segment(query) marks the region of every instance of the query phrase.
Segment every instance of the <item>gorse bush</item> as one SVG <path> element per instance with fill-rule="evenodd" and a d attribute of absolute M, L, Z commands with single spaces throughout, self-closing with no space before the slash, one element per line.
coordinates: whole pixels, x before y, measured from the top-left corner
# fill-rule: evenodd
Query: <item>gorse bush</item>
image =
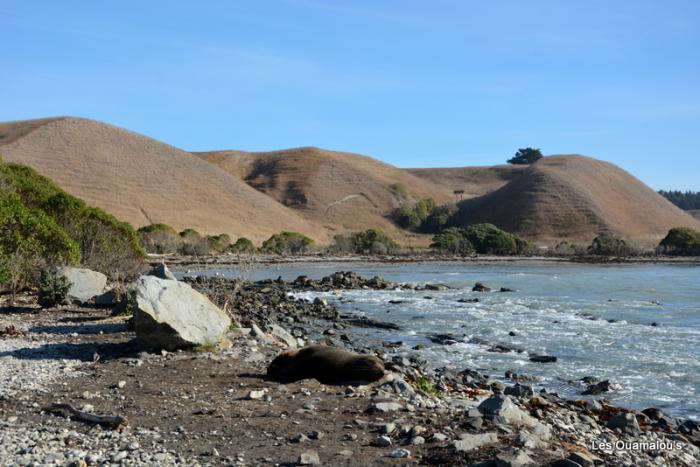
<path fill-rule="evenodd" d="M 214 235 L 210 235 L 206 237 L 206 239 L 209 250 L 217 253 L 221 253 L 229 248 L 231 244 L 231 239 L 229 235 L 224 233 L 225 234 Z"/>
<path fill-rule="evenodd" d="M 686 227 L 677 227 L 671 229 L 663 240 L 659 243 L 659 250 L 664 253 L 672 255 L 691 256 L 700 256 L 700 232 L 694 230 Z"/>
<path fill-rule="evenodd" d="M 439 251 L 455 254 L 466 255 L 473 253 L 499 255 L 515 255 L 528 254 L 532 252 L 533 246 L 527 241 L 513 234 L 498 228 L 491 224 L 477 224 L 465 228 L 449 227 L 434 237 L 431 247 Z"/>
<path fill-rule="evenodd" d="M 233 253 L 242 254 L 253 254 L 257 252 L 257 249 L 251 240 L 245 237 L 240 237 L 234 244 L 229 247 L 229 251 Z"/>
<path fill-rule="evenodd" d="M 629 256 L 634 252 L 632 247 L 622 238 L 611 233 L 603 233 L 595 237 L 588 249 L 588 253 L 593 255 L 608 256 Z"/>
<path fill-rule="evenodd" d="M 71 264 L 79 261 L 83 266 L 112 275 L 127 275 L 135 273 L 142 265 L 144 254 L 140 246 L 137 234 L 131 226 L 96 208 L 88 206 L 81 200 L 64 192 L 49 179 L 38 174 L 33 169 L 21 165 L 0 163 L 0 196 L 6 200 L 6 216 L 10 211 L 21 217 L 19 204 L 28 211 L 23 218 L 28 222 L 34 222 L 39 230 L 34 234 L 18 234 L 24 241 L 35 244 L 38 237 L 47 235 L 51 237 L 39 242 L 43 245 L 40 249 L 46 250 L 43 262 L 47 264 Z M 19 254 L 17 250 L 6 244 L 2 247 L 4 255 Z M 0 221 L 4 224 L 14 222 L 6 217 Z M 57 255 L 50 255 L 52 250 L 63 252 Z M 31 255 L 20 255 L 27 261 Z M 73 246 L 66 244 L 66 238 L 71 242 Z M 15 222 L 20 218 L 15 217 Z"/>
<path fill-rule="evenodd" d="M 309 247 L 314 241 L 308 237 L 300 233 L 285 231 L 273 235 L 268 239 L 264 241 L 261 247 L 261 251 L 264 253 L 281 254 L 298 254 L 305 253 Z"/>
<path fill-rule="evenodd" d="M 381 230 L 377 229 L 370 229 L 360 232 L 356 232 L 349 235 L 349 243 L 353 253 L 383 254 L 394 253 L 399 249 L 399 245 Z"/>
<path fill-rule="evenodd" d="M 176 252 L 181 243 L 181 238 L 174 228 L 166 224 L 160 223 L 156 223 L 145 226 L 138 229 L 138 233 L 141 244 L 146 252 L 158 254 L 171 254 Z"/>
<path fill-rule="evenodd" d="M 179 254 L 190 256 L 200 256 L 208 254 L 210 252 L 209 243 L 206 238 L 202 237 L 199 232 L 191 228 L 187 228 L 180 232 L 179 235 L 181 240 L 177 250 Z"/>
<path fill-rule="evenodd" d="M 474 247 L 465 235 L 465 230 L 457 227 L 450 227 L 435 235 L 430 246 L 431 248 L 441 252 L 456 255 L 467 256 L 472 254 L 475 252 Z"/>
<path fill-rule="evenodd" d="M 396 223 L 404 229 L 433 233 L 439 232 L 448 223 L 451 213 L 451 211 L 448 205 L 437 206 L 432 198 L 418 200 L 415 205 L 403 204 L 393 212 L 393 217 Z"/>

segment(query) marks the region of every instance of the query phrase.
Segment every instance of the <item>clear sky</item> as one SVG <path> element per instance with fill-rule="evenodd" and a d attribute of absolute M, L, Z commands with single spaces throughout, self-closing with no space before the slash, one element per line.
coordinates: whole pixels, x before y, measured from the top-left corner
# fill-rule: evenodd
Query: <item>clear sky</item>
<path fill-rule="evenodd" d="M 3 46 L 0 73 L 0 121 L 60 115 L 82 116 L 112 123 L 189 150 L 237 149 L 262 150 L 311 145 L 366 154 L 401 167 L 487 165 L 505 162 L 520 146 L 540 147 L 544 154 L 579 153 L 615 162 L 655 188 L 700 189 L 700 1 L 463 1 L 355 0 L 107 1 L 1 0 L 0 5 L 0 36 Z"/>

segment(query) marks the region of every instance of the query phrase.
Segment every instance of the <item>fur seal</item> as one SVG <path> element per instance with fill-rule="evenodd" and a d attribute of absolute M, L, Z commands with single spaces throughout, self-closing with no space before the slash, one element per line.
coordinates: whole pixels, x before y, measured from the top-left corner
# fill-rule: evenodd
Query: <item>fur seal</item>
<path fill-rule="evenodd" d="M 277 356 L 267 368 L 267 377 L 280 382 L 288 383 L 310 378 L 314 378 L 323 384 L 330 384 L 367 383 L 376 381 L 385 376 L 385 370 L 383 362 L 375 356 L 363 355 L 324 345 L 310 345 L 301 349 L 288 351 Z"/>

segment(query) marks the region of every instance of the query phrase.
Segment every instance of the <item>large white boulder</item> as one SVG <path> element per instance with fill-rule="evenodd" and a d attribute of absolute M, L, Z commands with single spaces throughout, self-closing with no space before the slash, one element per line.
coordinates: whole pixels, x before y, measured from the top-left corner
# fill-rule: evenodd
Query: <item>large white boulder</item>
<path fill-rule="evenodd" d="M 193 289 L 186 283 L 146 275 L 139 278 L 135 286 L 137 306 L 134 315 L 134 324 L 138 343 L 143 348 L 151 350 L 173 350 L 179 348 L 214 345 L 218 343 L 232 324 L 230 318 L 206 297 Z"/>
<path fill-rule="evenodd" d="M 70 281 L 71 285 L 66 297 L 66 301 L 73 303 L 84 303 L 89 301 L 95 297 L 104 293 L 107 282 L 107 276 L 99 272 L 93 271 L 89 269 L 85 269 L 70 267 L 64 267 L 58 270 L 57 275 L 65 277 Z"/>

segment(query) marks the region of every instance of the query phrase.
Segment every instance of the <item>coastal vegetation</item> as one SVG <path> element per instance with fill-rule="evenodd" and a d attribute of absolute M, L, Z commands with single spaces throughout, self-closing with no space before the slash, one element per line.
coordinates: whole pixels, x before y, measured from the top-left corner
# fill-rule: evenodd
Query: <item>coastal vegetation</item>
<path fill-rule="evenodd" d="M 601 256 L 629 256 L 634 252 L 633 248 L 629 245 L 625 239 L 612 233 L 602 233 L 595 238 L 587 250 L 589 254 Z"/>
<path fill-rule="evenodd" d="M 451 227 L 434 236 L 431 248 L 440 251 L 454 254 L 467 255 L 474 253 L 482 254 L 511 256 L 528 254 L 532 252 L 533 248 L 532 244 L 516 235 L 505 231 L 491 224 L 474 224 L 465 228 Z"/>
<path fill-rule="evenodd" d="M 509 164 L 524 165 L 532 164 L 543 157 L 540 149 L 535 149 L 528 147 L 519 149 L 513 157 L 507 161 Z"/>
<path fill-rule="evenodd" d="M 436 205 L 435 201 L 431 198 L 418 200 L 413 206 L 405 203 L 395 210 L 393 216 L 397 224 L 402 228 L 418 232 L 431 233 L 439 233 L 447 224 L 451 215 L 455 209 L 447 205 Z"/>
<path fill-rule="evenodd" d="M 264 241 L 260 249 L 263 253 L 286 254 L 302 254 L 308 251 L 309 246 L 313 244 L 314 240 L 298 232 L 285 231 L 272 235 L 271 237 Z"/>
<path fill-rule="evenodd" d="M 684 256 L 700 256 L 700 232 L 684 227 L 678 227 L 670 230 L 666 237 L 659 243 L 659 250 L 666 254 Z"/>
<path fill-rule="evenodd" d="M 14 291 L 28 284 L 36 284 L 41 270 L 58 266 L 78 264 L 117 277 L 134 274 L 142 265 L 144 254 L 137 234 L 131 226 L 63 191 L 49 179 L 40 175 L 31 168 L 17 164 L 0 162 L 0 284 Z"/>

